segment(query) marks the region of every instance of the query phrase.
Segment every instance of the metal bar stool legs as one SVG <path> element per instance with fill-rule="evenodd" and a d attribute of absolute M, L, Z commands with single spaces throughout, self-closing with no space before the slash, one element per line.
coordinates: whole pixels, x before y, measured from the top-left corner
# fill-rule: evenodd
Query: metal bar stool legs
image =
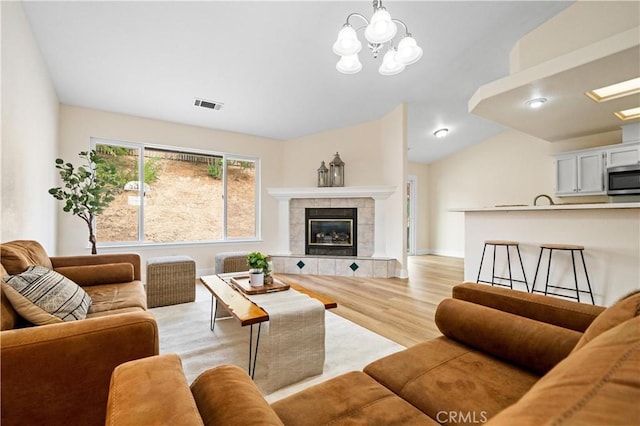
<path fill-rule="evenodd" d="M 587 293 L 590 295 L 591 303 L 595 304 L 589 278 L 583 253 L 585 247 L 577 245 L 542 244 L 537 264 L 531 292 L 543 293 L 546 295 L 552 295 L 574 299 L 580 302 L 580 293 Z M 571 255 L 571 259 L 575 288 L 565 287 L 558 285 L 553 285 L 549 284 L 551 261 L 552 263 L 552 255 L 554 250 L 570 251 Z M 545 249 L 549 251 L 549 256 L 547 268 L 547 273 L 544 291 L 539 290 L 535 290 L 535 286 L 542 257 Z M 575 259 L 575 251 L 580 252 L 588 290 L 581 290 L 579 287 Z M 549 289 L 555 289 L 564 290 L 570 292 L 575 292 L 575 296 L 550 291 Z"/>
<path fill-rule="evenodd" d="M 522 258 L 519 249 L 519 245 L 517 245 L 516 248 L 519 260 L 520 266 L 521 264 L 521 269 L 523 273 L 524 281 L 526 288 L 527 292 L 529 292 L 529 289 L 528 284 L 524 270 L 524 268 Z"/>
<path fill-rule="evenodd" d="M 488 284 L 508 287 L 513 289 L 513 283 L 516 282 L 524 283 L 528 293 L 529 289 L 525 273 L 522 260 L 519 249 L 519 243 L 514 241 L 503 241 L 487 240 L 484 244 L 483 251 L 476 281 L 486 283 Z M 503 246 L 506 250 L 508 272 L 509 276 L 508 277 L 496 276 L 496 252 L 498 246 Z M 486 249 L 488 245 L 493 246 L 493 257 L 491 281 L 480 279 Z M 515 247 L 517 251 L 522 273 L 523 280 L 515 279 L 514 280 L 511 265 L 510 247 Z M 508 281 L 510 284 L 504 284 L 495 281 L 498 280 Z"/>

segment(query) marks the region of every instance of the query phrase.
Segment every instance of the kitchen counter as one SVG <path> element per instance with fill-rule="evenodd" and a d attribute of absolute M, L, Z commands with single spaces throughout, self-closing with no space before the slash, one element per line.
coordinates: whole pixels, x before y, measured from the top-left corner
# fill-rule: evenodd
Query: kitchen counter
<path fill-rule="evenodd" d="M 640 202 L 627 202 L 623 203 L 594 203 L 588 204 L 572 203 L 549 205 L 540 205 L 536 206 L 530 205 L 521 205 L 517 204 L 511 205 L 498 205 L 491 207 L 469 208 L 455 208 L 448 210 L 452 212 L 472 212 L 509 211 L 525 211 L 568 210 L 580 210 L 603 209 L 635 209 L 640 208 Z"/>
<path fill-rule="evenodd" d="M 531 284 L 533 280 L 540 251 L 540 244 L 577 244 L 585 247 L 584 254 L 596 304 L 609 306 L 625 294 L 640 288 L 640 203 L 636 202 L 615 203 L 542 205 L 538 206 L 506 206 L 453 209 L 449 211 L 463 213 L 465 226 L 464 271 L 465 280 L 476 282 L 481 257 L 485 240 L 510 240 L 519 242 L 527 281 Z M 554 252 L 551 270 L 550 284 L 574 287 L 571 257 L 568 252 Z M 505 247 L 499 247 L 496 253 L 496 276 L 508 276 Z M 543 289 L 546 275 L 548 251 L 542 260 L 535 289 Z M 487 248 L 481 280 L 491 276 L 492 248 Z M 511 254 L 512 270 L 515 279 L 522 279 L 515 249 Z M 578 278 L 582 288 L 584 282 L 582 266 L 578 261 Z M 524 284 L 515 283 L 513 287 L 524 291 Z"/>

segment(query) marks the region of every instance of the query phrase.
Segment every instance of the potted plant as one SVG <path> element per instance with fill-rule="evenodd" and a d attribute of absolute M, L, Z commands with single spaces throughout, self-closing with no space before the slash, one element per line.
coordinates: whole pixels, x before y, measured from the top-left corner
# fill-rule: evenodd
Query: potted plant
<path fill-rule="evenodd" d="M 110 202 L 114 200 L 114 194 L 116 190 L 115 168 L 99 156 L 95 150 L 80 152 L 79 157 L 87 163 L 76 168 L 70 163 L 65 163 L 60 157 L 54 161 L 58 170 L 65 187 L 50 188 L 48 192 L 55 198 L 65 202 L 63 210 L 79 217 L 85 222 L 88 227 L 90 241 L 92 249 L 92 254 L 97 254 L 94 226 L 95 217 L 103 212 Z"/>
<path fill-rule="evenodd" d="M 269 267 L 267 259 L 267 256 L 259 252 L 251 252 L 247 257 L 247 263 L 249 267 L 250 279 L 250 285 L 259 287 L 264 285 L 264 274 L 269 271 Z"/>

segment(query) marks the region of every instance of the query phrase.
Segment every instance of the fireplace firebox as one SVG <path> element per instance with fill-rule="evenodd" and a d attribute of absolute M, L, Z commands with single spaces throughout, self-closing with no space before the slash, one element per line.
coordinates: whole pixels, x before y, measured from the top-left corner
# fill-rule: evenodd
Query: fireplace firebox
<path fill-rule="evenodd" d="M 357 208 L 307 208 L 305 211 L 305 254 L 309 255 L 344 256 L 357 256 Z"/>

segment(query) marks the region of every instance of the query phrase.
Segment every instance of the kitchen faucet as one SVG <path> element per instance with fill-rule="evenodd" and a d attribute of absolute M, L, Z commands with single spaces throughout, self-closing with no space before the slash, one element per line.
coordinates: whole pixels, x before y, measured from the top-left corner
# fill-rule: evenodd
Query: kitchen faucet
<path fill-rule="evenodd" d="M 534 199 L 533 205 L 536 206 L 537 204 L 537 200 L 541 197 L 547 198 L 549 201 L 551 206 L 555 204 L 551 197 L 545 194 L 541 194 L 537 196 Z"/>

